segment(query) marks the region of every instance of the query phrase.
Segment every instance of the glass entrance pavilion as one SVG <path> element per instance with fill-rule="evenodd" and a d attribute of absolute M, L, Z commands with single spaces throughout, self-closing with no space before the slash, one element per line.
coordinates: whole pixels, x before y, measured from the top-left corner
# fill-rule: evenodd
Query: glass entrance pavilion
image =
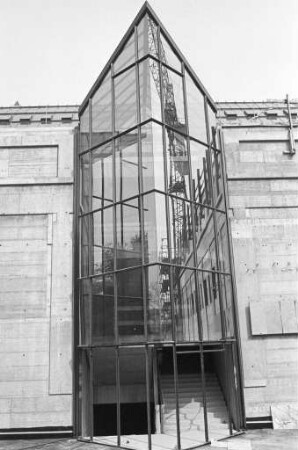
<path fill-rule="evenodd" d="M 76 356 L 76 432 L 80 439 L 128 448 L 153 449 L 193 448 L 217 438 L 226 437 L 240 430 L 244 425 L 236 304 L 233 279 L 233 268 L 227 216 L 225 173 L 220 132 L 217 128 L 213 101 L 149 5 L 145 3 L 80 108 L 80 128 L 77 141 L 76 238 L 75 250 L 76 300 L 75 334 Z"/>

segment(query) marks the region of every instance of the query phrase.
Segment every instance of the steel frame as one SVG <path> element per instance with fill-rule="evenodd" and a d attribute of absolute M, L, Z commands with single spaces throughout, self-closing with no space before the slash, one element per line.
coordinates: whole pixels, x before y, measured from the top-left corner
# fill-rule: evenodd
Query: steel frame
<path fill-rule="evenodd" d="M 88 373 L 90 377 L 89 394 L 90 401 L 89 416 L 90 423 L 93 424 L 93 382 L 92 357 L 94 348 L 114 348 L 116 361 L 117 446 L 121 447 L 120 404 L 120 382 L 119 352 L 120 348 L 141 347 L 145 350 L 148 450 L 152 449 L 151 433 L 152 429 L 151 419 L 149 353 L 152 349 L 168 347 L 172 347 L 176 406 L 177 440 L 177 449 L 181 450 L 181 442 L 179 404 L 179 382 L 177 362 L 178 348 L 190 347 L 189 353 L 198 353 L 200 360 L 203 394 L 205 433 L 205 442 L 209 443 L 209 432 L 205 383 L 204 354 L 208 352 L 224 352 L 227 365 L 226 352 L 228 347 L 232 346 L 236 355 L 236 367 L 241 384 L 241 354 L 236 299 L 236 290 L 234 281 L 232 252 L 229 223 L 227 213 L 227 192 L 223 153 L 223 143 L 221 137 L 221 149 L 217 149 L 221 159 L 221 172 L 223 183 L 224 210 L 217 208 L 211 168 L 211 152 L 215 152 L 211 139 L 207 104 L 215 112 L 215 107 L 211 98 L 170 37 L 150 6 L 146 2 L 85 99 L 80 109 L 80 117 L 89 105 L 89 148 L 80 153 L 79 137 L 76 138 L 75 166 L 76 186 L 74 198 L 75 223 L 74 266 L 75 299 L 74 304 L 74 382 L 75 390 L 74 414 L 75 434 L 81 435 L 79 395 L 79 352 L 86 352 L 90 364 Z M 151 342 L 148 337 L 147 301 L 145 288 L 146 268 L 156 264 L 163 265 L 161 262 L 147 263 L 144 252 L 145 233 L 144 228 L 144 196 L 151 192 L 165 194 L 166 204 L 167 236 L 169 248 L 172 248 L 170 229 L 170 198 L 174 197 L 168 189 L 168 178 L 166 158 L 166 134 L 168 128 L 179 134 L 176 129 L 165 123 L 164 110 L 164 86 L 160 78 L 161 113 L 161 122 L 153 118 L 141 122 L 141 100 L 139 94 L 139 64 L 148 57 L 154 59 L 158 64 L 160 77 L 163 65 L 182 77 L 186 133 L 179 133 L 186 138 L 189 168 L 191 172 L 190 144 L 191 140 L 203 145 L 207 150 L 207 168 L 211 186 L 211 206 L 196 201 L 193 186 L 190 182 L 190 205 L 192 225 L 194 267 L 183 266 L 185 270 L 194 270 L 196 293 L 196 303 L 199 337 L 197 341 L 179 342 L 176 335 L 174 285 L 175 267 L 182 267 L 174 264 L 166 264 L 170 271 L 170 289 L 172 328 L 172 340 Z M 116 206 L 138 197 L 140 204 L 141 250 L 142 265 L 117 270 L 117 255 L 114 251 L 112 272 L 106 272 L 105 275 L 113 275 L 114 283 L 114 343 L 98 345 L 92 344 L 92 326 L 90 330 L 90 342 L 86 344 L 80 341 L 80 314 L 79 283 L 85 279 L 91 280 L 100 276 L 92 272 L 93 243 L 89 240 L 88 253 L 88 276 L 81 276 L 79 268 L 79 219 L 87 215 L 89 227 L 89 236 L 93 226 L 93 214 L 108 207 L 92 210 L 92 151 L 108 143 L 112 142 L 113 164 L 113 219 L 114 247 L 116 248 L 117 237 L 116 228 Z M 138 268 L 142 269 L 143 290 L 144 340 L 133 344 L 120 342 L 119 337 L 118 314 L 117 273 Z M 138 195 L 123 201 L 116 201 L 115 139 L 135 129 L 138 136 L 138 167 L 140 190 Z M 163 152 L 165 173 L 164 178 L 165 193 L 155 189 L 143 193 L 142 153 L 141 126 L 151 123 L 156 123 L 162 127 Z M 220 312 L 222 332 L 222 339 L 217 341 L 207 341 L 203 339 L 202 321 L 200 311 L 204 300 L 200 297 L 199 273 L 215 273 L 218 279 Z M 115 126 L 115 95 L 114 78 L 135 66 L 137 101 L 137 124 L 129 129 L 117 134 Z M 137 25 L 147 13 L 157 24 L 159 38 L 161 29 L 172 50 L 181 61 L 181 74 L 160 60 L 160 45 L 158 51 L 158 59 L 148 55 L 138 58 Z M 111 71 L 112 115 L 112 137 L 98 145 L 92 146 L 92 97 L 110 69 Z M 198 268 L 197 249 L 201 241 L 197 241 L 195 225 L 195 208 L 199 205 L 210 211 L 213 218 L 213 225 L 216 260 L 216 270 Z M 202 142 L 189 135 L 187 98 L 186 94 L 185 77 L 186 69 L 198 89 L 204 95 L 207 142 Z M 221 284 L 221 277 L 226 275 L 232 278 L 232 297 L 235 332 L 235 339 L 226 337 Z M 216 214 L 224 214 L 229 238 L 228 247 L 231 272 L 221 272 L 219 265 L 219 247 Z M 79 208 L 80 198 L 79 174 L 80 156 L 89 154 L 89 211 L 80 213 Z M 121 52 L 128 38 L 133 32 L 135 37 L 135 61 L 114 75 L 113 62 Z M 244 426 L 244 407 L 243 392 L 241 387 L 240 392 L 241 399 L 240 412 Z M 92 324 L 92 301 L 89 313 L 89 324 Z M 233 434 L 231 418 L 229 418 L 230 434 Z M 91 442 L 93 438 L 92 424 L 90 436 Z"/>

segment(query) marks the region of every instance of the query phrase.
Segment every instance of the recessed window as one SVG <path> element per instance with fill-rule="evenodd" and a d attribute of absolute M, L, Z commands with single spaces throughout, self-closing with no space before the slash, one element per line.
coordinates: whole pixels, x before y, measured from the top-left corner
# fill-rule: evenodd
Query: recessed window
<path fill-rule="evenodd" d="M 227 118 L 230 119 L 236 119 L 238 116 L 237 112 L 233 111 L 226 111 L 224 112 Z"/>
<path fill-rule="evenodd" d="M 20 125 L 21 124 L 30 124 L 31 122 L 31 116 L 23 116 L 19 118 Z"/>
<path fill-rule="evenodd" d="M 0 125 L 10 125 L 11 116 L 1 116 L 0 119 Z"/>
<path fill-rule="evenodd" d="M 62 116 L 61 118 L 61 122 L 64 123 L 71 123 L 72 121 L 72 116 Z"/>
<path fill-rule="evenodd" d="M 40 120 L 41 124 L 50 124 L 52 121 L 52 117 L 42 117 Z"/>

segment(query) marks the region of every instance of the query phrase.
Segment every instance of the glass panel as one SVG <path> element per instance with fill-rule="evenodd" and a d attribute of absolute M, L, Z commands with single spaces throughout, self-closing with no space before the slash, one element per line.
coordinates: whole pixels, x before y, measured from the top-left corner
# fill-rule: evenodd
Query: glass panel
<path fill-rule="evenodd" d="M 91 345 L 91 328 L 92 306 L 92 289 L 91 282 L 89 279 L 80 280 L 80 316 L 79 314 L 80 322 L 80 345 Z"/>
<path fill-rule="evenodd" d="M 178 130 L 179 131 L 186 133 L 184 105 L 183 92 L 182 77 L 178 75 L 174 72 L 162 65 L 162 80 L 163 86 L 164 108 L 165 123 Z"/>
<path fill-rule="evenodd" d="M 112 108 L 111 85 L 111 76 L 110 72 L 109 72 L 97 90 L 92 98 L 92 137 L 91 135 L 92 142 L 92 146 L 99 144 L 104 141 L 108 139 L 112 136 Z"/>
<path fill-rule="evenodd" d="M 195 138 L 207 143 L 206 123 L 205 119 L 204 96 L 200 90 L 199 90 L 190 76 L 186 71 L 185 77 L 186 83 L 187 104 L 188 114 L 188 118 L 189 134 Z"/>
<path fill-rule="evenodd" d="M 174 296 L 176 316 L 176 335 L 179 342 L 187 342 L 197 340 L 199 339 L 198 330 L 198 320 L 196 300 L 196 292 L 195 271 L 182 268 L 176 268 L 174 274 L 173 286 L 174 288 Z"/>
<path fill-rule="evenodd" d="M 166 39 L 161 33 L 161 61 L 172 67 L 178 71 L 181 72 L 181 62 L 171 48 Z"/>
<path fill-rule="evenodd" d="M 144 341 L 144 321 L 143 292 L 142 269 L 135 269 L 117 273 L 118 316 L 118 329 L 120 342 L 137 342 Z"/>
<path fill-rule="evenodd" d="M 172 316 L 170 294 L 170 267 L 166 265 L 153 265 L 145 269 L 146 288 L 147 306 L 148 330 L 148 339 L 151 341 L 172 341 Z"/>
<path fill-rule="evenodd" d="M 220 148 L 219 145 L 217 131 L 217 124 L 216 115 L 215 113 L 209 104 L 210 103 L 207 103 L 208 117 L 209 122 L 210 138 L 211 145 L 215 148 L 219 149 Z"/>
<path fill-rule="evenodd" d="M 114 275 L 105 275 L 92 278 L 92 291 L 93 295 L 92 308 L 92 330 L 93 344 L 114 343 Z"/>
<path fill-rule="evenodd" d="M 80 201 L 81 212 L 84 213 L 90 211 L 90 157 L 90 153 L 89 153 L 82 155 L 80 158 L 80 187 L 81 203 Z"/>
<path fill-rule="evenodd" d="M 126 67 L 127 67 L 135 61 L 135 43 L 134 32 L 130 37 L 119 55 L 116 60 L 114 64 L 114 69 L 115 73 L 116 73 L 122 70 Z"/>
<path fill-rule="evenodd" d="M 201 144 L 194 141 L 190 140 L 191 167 L 192 169 L 192 177 L 194 188 L 194 200 L 202 204 L 211 205 L 211 193 L 210 178 L 209 173 L 210 173 L 208 157 L 207 153 L 208 149 Z"/>
<path fill-rule="evenodd" d="M 167 128 L 166 139 L 166 154 L 167 164 L 168 186 L 168 192 L 181 198 L 186 199 L 190 199 L 190 189 L 189 185 L 190 181 L 190 172 L 186 139 L 182 135 Z"/>
<path fill-rule="evenodd" d="M 222 300 L 225 320 L 226 332 L 227 337 L 234 337 L 234 325 L 233 310 L 232 287 L 231 276 L 228 275 L 226 276 L 221 275 L 220 279 L 221 283 L 220 287 L 222 292 Z"/>
<path fill-rule="evenodd" d="M 142 58 L 145 55 L 149 53 L 148 30 L 148 17 L 149 16 L 145 15 L 140 22 L 137 27 L 138 45 L 138 59 Z"/>
<path fill-rule="evenodd" d="M 144 121 L 152 117 L 160 121 L 161 121 L 161 111 L 160 88 L 159 63 L 151 58 L 148 58 L 143 61 L 139 63 L 139 73 L 140 93 L 141 115 L 141 121 Z"/>
<path fill-rule="evenodd" d="M 92 165 L 92 209 L 100 208 L 104 206 L 111 205 L 113 198 L 113 166 L 112 143 L 110 142 L 98 148 L 91 153 Z"/>
<path fill-rule="evenodd" d="M 207 341 L 209 339 L 208 330 L 209 332 L 208 321 L 207 309 L 208 303 L 208 297 L 207 284 L 205 278 L 205 274 L 202 272 L 198 272 L 199 289 L 200 303 L 201 324 L 202 328 L 203 340 Z M 202 264 L 201 263 L 200 268 L 202 268 Z"/>
<path fill-rule="evenodd" d="M 84 216 L 79 218 L 80 222 L 80 257 L 80 274 L 83 278 L 83 276 L 87 276 L 89 273 L 89 240 L 90 236 L 89 229 L 89 216 Z"/>
<path fill-rule="evenodd" d="M 147 15 L 148 25 L 148 37 L 149 49 L 149 53 L 153 55 L 154 57 L 158 58 L 158 39 L 157 35 L 158 33 L 158 29 L 156 24 L 153 20 L 152 18 Z"/>
<path fill-rule="evenodd" d="M 167 236 L 167 230 L 166 209 L 165 196 L 161 194 L 151 193 L 143 197 L 144 205 L 144 230 L 146 243 L 145 246 L 145 261 L 152 262 L 161 261 L 165 263 L 169 260 Z"/>
<path fill-rule="evenodd" d="M 90 117 L 89 110 L 89 106 L 88 104 L 84 111 L 80 117 L 80 150 L 81 152 L 89 148 L 90 146 L 90 141 L 89 132 L 90 128 L 89 123 L 89 115 Z"/>
<path fill-rule="evenodd" d="M 224 208 L 224 204 L 222 195 L 223 193 L 223 183 L 221 165 L 221 155 L 218 151 L 211 149 L 211 164 L 212 174 L 213 188 L 215 199 L 215 206 L 219 208 L 219 207 Z"/>
<path fill-rule="evenodd" d="M 190 265 L 194 266 L 193 253 L 193 243 L 192 224 L 191 207 L 190 203 L 184 201 L 179 198 L 169 197 L 170 227 L 169 231 L 171 236 L 171 249 L 170 256 L 172 264 L 185 265 Z"/>
<path fill-rule="evenodd" d="M 147 443 L 148 439 L 147 434 L 147 408 L 146 385 L 146 367 L 145 350 L 142 348 L 121 348 L 119 351 L 119 357 L 121 404 L 120 412 L 121 418 L 121 445 L 125 448 L 129 441 L 129 448 L 148 448 Z M 150 398 L 152 405 L 152 425 L 154 425 L 154 409 L 153 398 Z"/>
<path fill-rule="evenodd" d="M 226 223 L 226 219 L 224 214 L 217 213 L 218 221 L 218 230 L 219 238 L 218 236 L 219 250 L 219 259 L 220 259 L 219 263 L 221 271 L 226 272 L 230 272 L 229 254 L 228 241 L 227 227 Z"/>
<path fill-rule="evenodd" d="M 150 121 L 146 126 L 142 127 L 141 132 L 142 158 L 143 187 L 143 193 L 152 189 L 164 190 L 164 180 L 165 176 L 163 154 L 163 150 L 162 127 Z"/>
<path fill-rule="evenodd" d="M 141 210 L 140 199 L 138 198 L 131 201 L 126 202 L 116 206 L 116 216 L 117 238 L 117 269 L 139 265 L 141 265 L 142 261 L 141 234 L 140 228 Z"/>
<path fill-rule="evenodd" d="M 93 252 L 91 258 L 91 265 L 93 269 L 92 274 L 110 272 L 114 270 L 114 250 L 113 227 L 113 206 L 93 213 L 90 219 L 93 232 L 92 239 L 93 242 L 89 242 Z"/>
<path fill-rule="evenodd" d="M 124 131 L 129 128 L 134 126 L 137 122 L 137 111 L 136 88 L 136 79 L 135 66 L 122 74 L 114 78 L 115 88 L 115 113 L 116 129 L 116 133 Z"/>
<path fill-rule="evenodd" d="M 93 404 L 94 426 L 94 436 L 103 436 L 100 440 L 96 440 L 97 442 L 106 443 L 116 443 L 117 439 L 116 437 L 114 442 L 111 442 L 111 438 L 106 442 L 104 436 L 115 436 L 117 435 L 117 410 L 116 367 L 115 348 L 97 348 L 93 350 Z"/>
<path fill-rule="evenodd" d="M 85 439 L 91 439 L 92 433 L 92 411 L 91 388 L 91 368 L 90 349 L 79 349 L 79 368 L 78 372 L 79 376 L 79 389 L 78 393 L 79 413 L 79 435 Z"/>
<path fill-rule="evenodd" d="M 124 135 L 115 140 L 115 151 L 116 177 L 116 201 L 121 201 L 139 194 L 138 162 L 138 129 L 132 132 Z"/>

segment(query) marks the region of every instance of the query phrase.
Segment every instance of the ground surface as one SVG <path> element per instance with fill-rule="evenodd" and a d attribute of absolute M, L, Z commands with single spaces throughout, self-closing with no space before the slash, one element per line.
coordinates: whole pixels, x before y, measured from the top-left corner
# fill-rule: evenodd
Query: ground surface
<path fill-rule="evenodd" d="M 199 449 L 221 450 L 225 449 L 230 450 L 298 450 L 298 430 L 252 430 L 240 435 L 221 441 L 212 442 L 212 444 L 201 447 Z M 104 446 L 90 443 L 85 443 L 79 442 L 74 439 L 63 438 L 65 439 L 39 439 L 33 440 L 29 439 L 23 440 L 0 440 L 0 450 L 32 450 L 36 449 L 47 450 L 115 450 L 115 447 Z M 143 450 L 147 450 L 145 446 Z"/>

